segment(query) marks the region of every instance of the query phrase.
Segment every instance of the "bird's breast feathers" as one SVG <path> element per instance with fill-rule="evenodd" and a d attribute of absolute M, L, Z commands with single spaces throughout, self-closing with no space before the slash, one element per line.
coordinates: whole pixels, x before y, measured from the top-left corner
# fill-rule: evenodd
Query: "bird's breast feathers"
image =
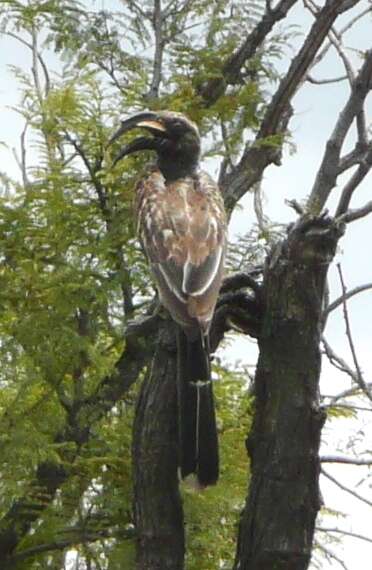
<path fill-rule="evenodd" d="M 165 282 L 179 300 L 185 301 L 188 296 L 197 297 L 206 293 L 221 272 L 226 244 L 226 221 L 222 197 L 216 184 L 207 174 L 202 172 L 193 177 L 186 177 L 167 184 L 159 170 L 154 170 L 136 186 L 136 206 L 139 234 L 155 275 L 160 271 Z"/>

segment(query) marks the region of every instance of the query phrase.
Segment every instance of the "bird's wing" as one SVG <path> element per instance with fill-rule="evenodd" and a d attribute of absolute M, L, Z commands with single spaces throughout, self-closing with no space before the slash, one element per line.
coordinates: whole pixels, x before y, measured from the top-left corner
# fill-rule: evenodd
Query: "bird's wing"
<path fill-rule="evenodd" d="M 226 223 L 222 200 L 217 186 L 208 175 L 202 174 L 196 179 L 189 177 L 166 185 L 162 175 L 155 170 L 150 176 L 141 182 L 137 190 L 137 208 L 141 238 L 148 257 L 156 274 L 160 272 L 164 281 L 178 299 L 184 301 L 190 296 L 200 296 L 206 294 L 219 273 L 224 256 Z"/>

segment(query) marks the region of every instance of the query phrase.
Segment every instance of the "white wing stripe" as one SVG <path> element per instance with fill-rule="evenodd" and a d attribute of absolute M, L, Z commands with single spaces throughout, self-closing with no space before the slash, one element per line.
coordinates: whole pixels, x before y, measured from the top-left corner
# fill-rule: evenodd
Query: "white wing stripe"
<path fill-rule="evenodd" d="M 218 254 L 216 255 L 215 262 L 213 269 L 210 274 L 210 276 L 206 283 L 198 290 L 188 294 L 193 297 L 203 295 L 210 286 L 215 278 L 219 268 L 223 251 L 223 247 L 221 245 L 218 249 Z M 190 263 L 187 261 L 184 271 L 183 291 L 185 285 L 187 265 Z"/>
<path fill-rule="evenodd" d="M 174 285 L 164 269 L 160 263 L 159 263 L 157 264 L 156 264 L 161 273 L 169 288 L 174 294 L 182 303 L 186 303 L 187 301 L 185 297 L 178 290 Z"/>
<path fill-rule="evenodd" d="M 183 268 L 183 277 L 182 288 L 182 292 L 187 295 L 188 294 L 187 287 L 187 282 L 189 278 L 191 270 L 192 270 L 192 265 L 190 262 L 190 254 L 188 251 L 188 254 L 186 262 Z"/>

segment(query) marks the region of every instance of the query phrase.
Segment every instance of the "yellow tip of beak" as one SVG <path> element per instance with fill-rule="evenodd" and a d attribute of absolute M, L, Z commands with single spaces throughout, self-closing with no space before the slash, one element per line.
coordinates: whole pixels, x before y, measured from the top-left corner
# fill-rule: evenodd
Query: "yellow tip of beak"
<path fill-rule="evenodd" d="M 163 132 L 166 132 L 166 129 L 163 124 L 155 120 L 144 120 L 137 123 L 137 127 L 142 127 L 149 128 Z"/>

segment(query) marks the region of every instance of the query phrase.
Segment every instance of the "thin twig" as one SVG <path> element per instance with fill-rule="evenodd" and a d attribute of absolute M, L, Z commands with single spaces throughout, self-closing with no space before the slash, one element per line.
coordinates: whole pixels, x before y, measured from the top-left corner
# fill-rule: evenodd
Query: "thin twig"
<path fill-rule="evenodd" d="M 253 202 L 255 215 L 256 215 L 257 223 L 259 229 L 262 234 L 266 233 L 269 225 L 268 220 L 264 213 L 263 200 L 263 190 L 262 185 L 260 180 L 254 186 L 254 198 Z"/>
<path fill-rule="evenodd" d="M 321 338 L 325 353 L 327 356 L 331 364 L 341 371 L 345 373 L 357 384 L 357 374 L 346 362 L 342 357 L 336 354 L 324 336 Z"/>
<path fill-rule="evenodd" d="M 322 408 L 326 409 L 335 408 L 339 408 L 354 411 L 371 412 L 372 414 L 372 408 L 368 408 L 366 407 L 349 404 L 341 403 L 337 404 L 333 404 L 329 403 L 331 404 L 324 404 L 323 403 Z"/>
<path fill-rule="evenodd" d="M 163 27 L 163 17 L 161 4 L 161 0 L 154 0 L 154 5 L 152 17 L 152 25 L 155 36 L 155 50 L 153 60 L 153 71 L 151 84 L 148 95 L 149 100 L 158 98 L 162 75 L 162 68 L 164 48 Z"/>
<path fill-rule="evenodd" d="M 318 212 L 323 209 L 330 194 L 336 183 L 340 170 L 340 158 L 341 150 L 347 135 L 356 117 L 360 112 L 363 107 L 366 98 L 371 88 L 372 66 L 372 49 L 366 53 L 364 61 L 355 80 L 349 97 L 337 120 L 333 131 L 327 143 L 325 152 L 312 189 L 308 203 L 308 209 L 312 212 Z"/>
<path fill-rule="evenodd" d="M 329 78 L 317 79 L 312 76 L 312 75 L 308 74 L 307 77 L 307 81 L 312 84 L 319 85 L 325 85 L 337 83 L 344 81 L 348 79 L 347 75 L 340 76 L 335 78 Z"/>
<path fill-rule="evenodd" d="M 348 300 L 354 296 L 364 291 L 366 291 L 372 289 L 372 283 L 367 283 L 367 284 L 356 287 L 347 292 L 345 297 L 341 296 L 331 303 L 328 306 L 324 312 L 327 315 L 338 307 L 343 304 L 344 300 Z"/>
<path fill-rule="evenodd" d="M 346 398 L 353 398 L 358 396 L 362 393 L 363 393 L 360 387 L 358 386 L 353 386 L 353 387 L 343 391 L 340 393 L 334 396 L 326 396 L 330 398 L 330 401 L 329 406 L 333 406 L 336 403 L 341 399 Z M 372 383 L 366 383 L 369 390 L 372 390 Z"/>
<path fill-rule="evenodd" d="M 366 504 L 371 507 L 372 507 L 372 502 L 366 499 L 354 491 L 349 488 L 345 486 L 336 479 L 333 477 L 322 468 L 321 469 L 321 473 L 327 478 L 331 481 L 337 486 L 344 491 L 350 494 L 362 502 Z M 372 465 L 372 459 L 369 464 L 370 465 Z"/>
<path fill-rule="evenodd" d="M 45 85 L 44 86 L 45 95 L 49 94 L 50 88 L 50 81 L 49 72 L 46 64 L 43 58 L 38 50 L 36 50 L 36 56 L 40 64 L 44 74 Z M 33 44 L 26 41 L 25 39 L 10 31 L 3 31 L 2 29 L 2 33 L 16 40 L 25 46 L 32 51 L 34 50 Z"/>
<path fill-rule="evenodd" d="M 342 529 L 334 528 L 320 527 L 316 526 L 316 531 L 321 532 L 325 532 L 338 533 L 355 538 L 372 543 L 372 538 L 356 533 L 349 531 L 347 531 Z"/>
<path fill-rule="evenodd" d="M 347 210 L 345 214 L 342 214 L 339 218 L 340 221 L 345 223 L 349 223 L 358 220 L 367 216 L 372 213 L 372 201 L 368 201 L 364 206 L 360 208 L 352 209 Z"/>
<path fill-rule="evenodd" d="M 355 190 L 360 184 L 371 169 L 372 165 L 372 144 L 370 144 L 368 150 L 361 161 L 359 166 L 348 182 L 345 186 L 342 192 L 337 209 L 336 213 L 336 217 L 340 216 L 346 212 L 349 206 L 350 202 Z"/>
<path fill-rule="evenodd" d="M 324 554 L 327 557 L 332 560 L 335 560 L 344 570 L 348 570 L 348 568 L 344 562 L 332 551 L 327 547 L 318 542 L 315 542 L 315 547 L 320 549 Z"/>
<path fill-rule="evenodd" d="M 13 556 L 9 558 L 9 562 L 13 563 L 17 563 L 42 553 L 65 549 L 73 545 L 92 542 L 109 538 L 119 538 L 122 540 L 128 540 L 134 538 L 135 534 L 135 530 L 122 530 L 114 531 L 103 529 L 96 531 L 87 531 L 78 536 L 74 535 L 67 539 L 56 540 L 49 543 L 41 544 L 19 551 Z M 72 530 L 76 532 L 75 529 L 70 529 Z"/>
<path fill-rule="evenodd" d="M 350 322 L 348 313 L 346 297 L 347 293 L 344 281 L 341 266 L 338 262 L 337 268 L 339 275 L 342 290 L 343 306 L 343 310 L 344 318 L 346 329 L 346 333 L 354 364 L 357 373 L 355 377 L 358 384 L 363 391 L 372 402 L 372 394 L 369 390 L 363 378 L 360 366 L 358 360 L 352 336 Z"/>

